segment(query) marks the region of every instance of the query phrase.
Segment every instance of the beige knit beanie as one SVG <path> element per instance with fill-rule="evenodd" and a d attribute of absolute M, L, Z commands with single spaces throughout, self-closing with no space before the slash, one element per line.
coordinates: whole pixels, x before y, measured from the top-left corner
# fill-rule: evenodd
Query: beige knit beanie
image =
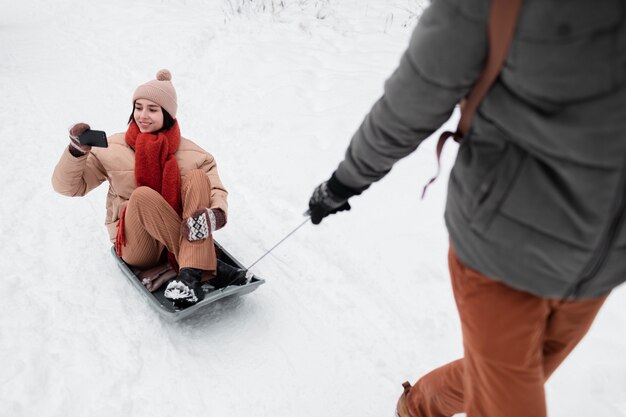
<path fill-rule="evenodd" d="M 138 99 L 147 99 L 158 104 L 170 114 L 176 120 L 177 104 L 177 97 L 176 92 L 171 82 L 171 73 L 166 69 L 162 69 L 157 72 L 156 76 L 156 80 L 152 80 L 139 86 L 135 91 L 133 95 L 133 103 Z"/>

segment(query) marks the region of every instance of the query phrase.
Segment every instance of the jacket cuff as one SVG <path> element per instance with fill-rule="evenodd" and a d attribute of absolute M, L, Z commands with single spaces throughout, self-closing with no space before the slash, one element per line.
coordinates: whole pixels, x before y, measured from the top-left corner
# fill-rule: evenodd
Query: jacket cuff
<path fill-rule="evenodd" d="M 87 155 L 87 153 L 79 150 L 70 145 L 68 147 L 70 153 L 73 157 L 78 158 Z"/>
<path fill-rule="evenodd" d="M 334 172 L 330 178 L 327 183 L 330 190 L 333 194 L 337 196 L 342 198 L 347 199 L 355 195 L 360 195 L 364 190 L 368 188 L 367 186 L 361 189 L 355 189 L 347 186 L 338 180 L 336 176 L 336 172 Z"/>
<path fill-rule="evenodd" d="M 225 214 L 221 209 L 217 208 L 215 209 L 211 209 L 214 215 L 215 219 L 215 226 L 216 224 L 215 230 L 218 230 L 222 228 L 226 223 L 226 218 Z"/>

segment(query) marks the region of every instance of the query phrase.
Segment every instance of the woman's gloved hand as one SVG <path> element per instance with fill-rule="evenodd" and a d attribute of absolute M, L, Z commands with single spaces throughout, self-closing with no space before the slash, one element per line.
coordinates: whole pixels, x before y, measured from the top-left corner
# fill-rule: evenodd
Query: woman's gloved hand
<path fill-rule="evenodd" d="M 195 211 L 187 218 L 182 221 L 181 226 L 181 233 L 187 240 L 192 241 L 204 240 L 211 234 L 225 225 L 226 220 L 224 212 L 220 209 L 203 208 Z"/>
<path fill-rule="evenodd" d="M 91 146 L 87 145 L 81 145 L 78 140 L 78 137 L 86 131 L 90 129 L 89 125 L 85 123 L 77 123 L 70 127 L 69 131 L 70 143 L 70 151 L 73 156 L 77 157 L 85 155 L 91 151 Z"/>

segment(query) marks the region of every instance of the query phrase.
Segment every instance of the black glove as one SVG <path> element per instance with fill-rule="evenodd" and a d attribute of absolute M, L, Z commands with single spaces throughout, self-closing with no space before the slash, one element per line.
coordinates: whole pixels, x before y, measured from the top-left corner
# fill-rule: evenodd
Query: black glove
<path fill-rule="evenodd" d="M 354 195 L 360 194 L 362 190 L 358 191 L 350 188 L 341 183 L 333 173 L 329 180 L 320 184 L 314 191 L 309 201 L 309 208 L 308 213 L 310 216 L 313 224 L 319 224 L 325 216 L 342 211 L 352 209 L 347 200 Z"/>

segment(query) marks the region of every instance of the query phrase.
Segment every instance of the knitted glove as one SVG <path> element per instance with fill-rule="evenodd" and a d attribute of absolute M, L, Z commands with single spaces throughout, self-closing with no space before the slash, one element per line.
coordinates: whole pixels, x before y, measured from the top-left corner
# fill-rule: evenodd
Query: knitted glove
<path fill-rule="evenodd" d="M 309 202 L 309 209 L 308 214 L 310 214 L 313 224 L 319 224 L 325 216 L 342 211 L 352 209 L 347 200 L 354 195 L 360 194 L 362 190 L 358 191 L 350 188 L 341 183 L 333 173 L 329 180 L 321 184 L 314 190 Z"/>
<path fill-rule="evenodd" d="M 70 127 L 69 131 L 70 143 L 70 147 L 69 149 L 71 154 L 76 157 L 83 156 L 91 151 L 91 146 L 87 145 L 81 145 L 78 140 L 78 138 L 81 134 L 90 129 L 89 125 L 85 123 L 77 123 Z"/>
<path fill-rule="evenodd" d="M 215 209 L 206 208 L 197 210 L 189 217 L 183 220 L 181 224 L 181 233 L 187 240 L 192 241 L 204 240 L 211 234 L 225 225 L 226 220 L 224 212 L 220 209 Z"/>

